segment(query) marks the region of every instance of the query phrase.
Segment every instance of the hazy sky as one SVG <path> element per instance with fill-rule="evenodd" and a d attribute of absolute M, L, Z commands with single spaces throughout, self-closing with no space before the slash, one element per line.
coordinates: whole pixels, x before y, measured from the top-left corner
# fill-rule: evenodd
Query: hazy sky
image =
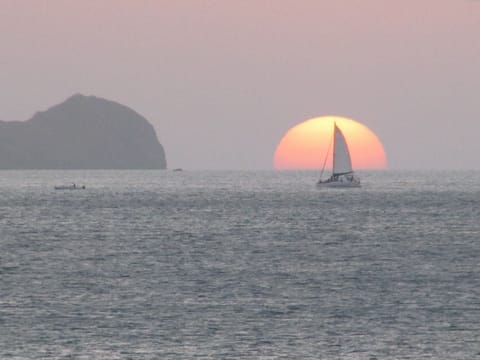
<path fill-rule="evenodd" d="M 480 1 L 469 0 L 132 0 L 0 0 L 0 120 L 27 120 L 38 110 L 44 110 L 75 93 L 100 96 L 123 103 L 143 115 L 155 126 L 160 141 L 165 146 L 169 167 L 205 169 L 270 169 L 275 148 L 283 134 L 296 123 L 317 115 L 342 115 L 359 120 L 372 129 L 384 143 L 391 169 L 446 168 L 480 168 Z"/>

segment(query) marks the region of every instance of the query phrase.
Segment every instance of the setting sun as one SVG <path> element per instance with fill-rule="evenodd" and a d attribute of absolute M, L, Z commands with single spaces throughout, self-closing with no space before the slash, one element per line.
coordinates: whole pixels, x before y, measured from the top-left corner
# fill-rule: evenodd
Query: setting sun
<path fill-rule="evenodd" d="M 293 127 L 283 136 L 276 149 L 274 156 L 274 169 L 321 169 L 326 160 L 326 168 L 330 168 L 332 161 L 332 139 L 335 122 L 344 134 L 349 149 L 353 168 L 358 169 L 385 169 L 387 163 L 385 151 L 382 144 L 376 135 L 364 125 L 354 120 L 342 117 L 332 116 L 327 116 L 309 119 Z"/>

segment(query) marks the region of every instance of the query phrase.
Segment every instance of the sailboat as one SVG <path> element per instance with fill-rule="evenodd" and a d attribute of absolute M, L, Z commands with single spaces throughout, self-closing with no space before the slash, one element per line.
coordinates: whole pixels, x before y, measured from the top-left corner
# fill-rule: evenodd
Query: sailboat
<path fill-rule="evenodd" d="M 356 177 L 352 168 L 350 155 L 345 138 L 342 132 L 334 122 L 333 147 L 334 148 L 333 159 L 332 173 L 329 178 L 324 180 L 321 178 L 325 167 L 326 157 L 320 178 L 317 184 L 318 187 L 361 187 L 359 177 Z"/>
<path fill-rule="evenodd" d="M 79 186 L 78 186 L 74 183 L 70 185 L 60 185 L 54 186 L 54 189 L 57 190 L 82 190 L 86 189 L 85 185 Z"/>

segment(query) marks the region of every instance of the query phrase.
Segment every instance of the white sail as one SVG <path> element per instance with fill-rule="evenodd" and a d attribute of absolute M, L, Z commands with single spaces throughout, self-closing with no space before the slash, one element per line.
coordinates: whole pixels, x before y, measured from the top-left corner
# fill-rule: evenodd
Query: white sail
<path fill-rule="evenodd" d="M 347 174 L 352 172 L 352 168 L 351 161 L 347 144 L 344 135 L 335 123 L 334 136 L 334 143 L 333 166 L 333 175 Z"/>

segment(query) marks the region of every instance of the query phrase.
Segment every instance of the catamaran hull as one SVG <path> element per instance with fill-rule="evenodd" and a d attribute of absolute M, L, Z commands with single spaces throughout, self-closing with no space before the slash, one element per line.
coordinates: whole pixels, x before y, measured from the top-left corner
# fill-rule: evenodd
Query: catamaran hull
<path fill-rule="evenodd" d="M 351 182 L 333 181 L 328 181 L 330 182 L 319 182 L 315 185 L 320 188 L 357 188 L 361 187 L 361 186 L 360 182 L 355 181 Z"/>

